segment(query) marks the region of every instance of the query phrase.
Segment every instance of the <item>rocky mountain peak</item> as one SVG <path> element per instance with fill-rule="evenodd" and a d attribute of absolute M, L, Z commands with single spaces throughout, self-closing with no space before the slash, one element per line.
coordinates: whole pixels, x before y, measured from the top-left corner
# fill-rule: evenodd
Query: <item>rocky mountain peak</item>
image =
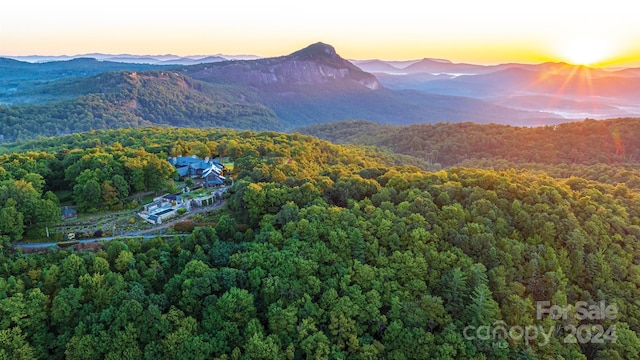
<path fill-rule="evenodd" d="M 306 47 L 291 54 L 290 56 L 300 60 L 318 60 L 323 58 L 340 59 L 342 58 L 336 53 L 335 48 L 330 45 L 321 42 L 317 42 Z"/>
<path fill-rule="evenodd" d="M 345 89 L 354 86 L 362 86 L 371 90 L 381 89 L 379 82 L 373 75 L 363 71 L 347 60 L 338 55 L 332 46 L 318 42 L 285 56 L 244 61 L 233 61 L 211 64 L 207 64 L 192 68 L 190 75 L 197 79 L 214 82 L 240 83 L 260 88 L 267 87 L 272 91 L 279 91 L 290 92 L 301 86 L 306 89 L 319 86 L 323 87 L 328 86 L 340 87 Z"/>

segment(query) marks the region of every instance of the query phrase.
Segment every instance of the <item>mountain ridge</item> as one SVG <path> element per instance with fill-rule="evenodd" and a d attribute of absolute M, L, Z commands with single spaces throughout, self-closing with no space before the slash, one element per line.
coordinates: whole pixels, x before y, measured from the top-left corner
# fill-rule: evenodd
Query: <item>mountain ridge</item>
<path fill-rule="evenodd" d="M 50 136 L 74 131 L 72 124 L 82 130 L 134 126 L 162 125 L 167 126 L 222 126 L 240 129 L 282 130 L 315 123 L 351 119 L 366 119 L 382 123 L 401 124 L 471 121 L 542 125 L 564 121 L 561 117 L 544 112 L 513 109 L 475 99 L 405 90 L 397 91 L 383 87 L 375 76 L 362 70 L 338 54 L 332 46 L 319 42 L 289 54 L 272 58 L 226 61 L 194 65 L 162 66 L 116 63 L 87 59 L 39 64 L 18 63 L 33 70 L 27 75 L 39 80 L 43 69 L 53 69 L 50 80 L 26 82 L 13 76 L 8 79 L 4 88 L 0 85 L 0 101 L 9 105 L 0 109 L 0 132 L 7 142 L 39 135 Z M 149 86 L 133 86 L 130 81 L 136 76 Z M 112 67 L 117 73 L 100 72 L 106 67 Z M 71 119 L 65 119 L 64 111 L 72 111 Z M 12 103 L 23 103 L 15 108 Z"/>
<path fill-rule="evenodd" d="M 633 164 L 639 171 L 640 145 L 638 134 L 640 134 L 640 121 L 636 118 L 616 118 L 618 119 L 598 120 L 589 119 L 549 126 L 531 128 L 497 124 L 480 124 L 468 122 L 428 124 L 418 124 L 399 126 L 362 121 L 345 121 L 311 125 L 293 130 L 295 132 L 320 138 L 338 144 L 352 144 L 382 147 L 397 153 L 420 158 L 433 164 L 437 163 L 445 167 L 481 164 L 486 167 L 516 164 L 526 164 L 533 168 L 534 164 L 558 166 L 579 165 L 587 166 L 599 163 L 624 165 Z M 634 186 L 640 188 L 640 176 Z"/>
<path fill-rule="evenodd" d="M 209 64 L 204 64 L 182 69 L 189 75 L 197 79 L 212 82 L 225 80 L 257 87 L 267 87 L 277 91 L 280 85 L 289 85 L 294 84 L 303 85 L 334 82 L 339 79 L 354 85 L 361 85 L 372 90 L 380 89 L 379 81 L 372 75 L 363 71 L 338 55 L 332 46 L 319 42 L 287 55 L 276 57 L 251 60 L 231 61 Z"/>
<path fill-rule="evenodd" d="M 41 55 L 13 56 L 0 56 L 0 58 L 6 58 L 34 64 L 42 64 L 61 61 L 70 61 L 79 58 L 91 58 L 100 61 L 105 61 L 135 64 L 164 65 L 185 65 L 231 60 L 237 57 L 232 55 L 227 56 L 222 54 L 212 55 L 179 56 L 170 54 L 160 55 L 149 55 L 117 54 L 88 53 L 86 54 L 51 56 Z M 247 57 L 254 57 L 252 56 L 244 56 Z"/>

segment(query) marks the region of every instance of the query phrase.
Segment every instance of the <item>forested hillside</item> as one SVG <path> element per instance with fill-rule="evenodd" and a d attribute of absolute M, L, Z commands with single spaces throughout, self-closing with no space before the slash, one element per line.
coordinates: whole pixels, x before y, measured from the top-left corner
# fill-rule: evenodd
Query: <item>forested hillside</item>
<path fill-rule="evenodd" d="M 167 67 L 142 64 L 138 64 L 104 61 L 88 58 L 81 58 L 65 61 L 54 61 L 43 63 L 29 63 L 0 57 L 0 103 L 13 104 L 37 102 L 42 101 L 42 98 L 28 93 L 33 89 L 45 85 L 51 84 L 59 80 L 90 77 L 102 73 L 116 71 L 142 71 L 155 69 L 160 70 Z"/>
<path fill-rule="evenodd" d="M 220 126 L 253 129 L 279 129 L 282 125 L 271 110 L 250 100 L 251 95 L 249 91 L 242 92 L 231 86 L 205 84 L 172 72 L 117 72 L 97 75 L 93 77 L 63 81 L 30 90 L 28 94 L 32 96 L 51 98 L 56 100 L 41 103 L 9 106 L 0 106 L 0 133 L 5 141 L 32 139 L 38 136 L 57 136 L 82 131 L 128 127 L 136 127 L 156 125 L 192 127 L 207 127 Z"/>
<path fill-rule="evenodd" d="M 640 119 L 625 118 L 606 120 L 588 120 L 541 127 L 521 127 L 493 124 L 453 123 L 423 124 L 407 126 L 392 126 L 363 121 L 350 121 L 322 124 L 296 129 L 299 133 L 312 135 L 337 143 L 347 143 L 378 146 L 395 152 L 420 158 L 431 164 L 431 168 L 458 166 L 504 169 L 515 168 L 533 170 L 564 178 L 575 176 L 612 184 L 623 183 L 640 190 Z"/>
<path fill-rule="evenodd" d="M 336 359 L 515 359 L 632 359 L 640 354 L 639 260 L 640 196 L 630 188 L 576 179 L 560 180 L 526 171 L 457 168 L 428 173 L 414 166 L 395 166 L 407 160 L 369 148 L 341 146 L 297 134 L 149 128 L 94 132 L 21 144 L 5 151 L 39 150 L 3 161 L 2 166 L 69 153 L 74 146 L 84 155 L 117 153 L 118 146 L 163 158 L 171 154 L 224 154 L 233 158 L 236 183 L 228 192 L 225 209 L 213 215 L 214 227 L 198 227 L 186 239 L 109 241 L 97 252 L 54 251 L 27 255 L 3 249 L 0 258 L 0 354 L 6 358 L 128 359 Z M 572 315 L 564 319 L 537 315 L 538 301 L 568 308 L 575 315 L 579 301 L 616 307 L 615 316 L 579 319 Z M 8 165 L 2 173 L 5 180 L 34 184 L 36 178 Z M 535 338 L 517 337 L 507 331 L 516 327 L 542 330 Z M 91 160 L 79 165 L 58 163 L 58 171 L 89 166 Z M 489 328 L 489 336 L 475 330 Z"/>
<path fill-rule="evenodd" d="M 157 128 L 121 129 L 117 131 L 100 131 L 28 142 L 0 149 L 0 204 L 0 244 L 23 239 L 34 240 L 42 239 L 45 235 L 45 228 L 60 221 L 59 200 L 54 193 L 69 194 L 78 210 L 83 213 L 92 213 L 101 210 L 113 210 L 132 209 L 139 206 L 136 194 L 147 191 L 159 192 L 167 188 L 167 180 L 177 177 L 175 170 L 166 160 L 168 156 L 195 155 L 202 157 L 224 157 L 237 163 L 236 169 L 243 169 L 246 154 L 257 154 L 268 163 L 293 161 L 306 162 L 308 168 L 316 168 L 325 161 L 322 157 L 301 155 L 264 142 L 263 136 L 278 138 L 279 143 L 299 142 L 300 148 L 306 148 L 303 142 L 317 142 L 317 139 L 298 135 L 284 135 L 280 138 L 273 133 L 256 134 L 249 132 L 240 133 L 221 129 L 213 130 L 175 129 L 169 130 Z M 384 159 L 383 163 L 387 166 L 404 164 L 428 168 L 425 162 L 407 156 L 385 153 L 370 148 L 368 154 Z M 330 157 L 329 161 L 335 161 L 335 146 L 325 143 L 322 148 Z M 25 154 L 22 149 L 30 149 Z"/>

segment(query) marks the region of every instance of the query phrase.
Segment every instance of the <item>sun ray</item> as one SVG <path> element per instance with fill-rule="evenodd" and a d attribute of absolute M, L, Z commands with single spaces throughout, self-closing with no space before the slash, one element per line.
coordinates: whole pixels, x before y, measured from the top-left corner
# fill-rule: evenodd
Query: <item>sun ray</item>
<path fill-rule="evenodd" d="M 563 82 L 560 86 L 555 92 L 555 96 L 551 98 L 547 106 L 548 109 L 552 109 L 555 107 L 558 100 L 563 94 L 564 96 L 564 91 L 575 75 L 577 71 L 577 67 L 573 67 L 571 71 L 566 77 Z"/>
<path fill-rule="evenodd" d="M 596 104 L 592 101 L 595 93 L 593 80 L 595 75 L 592 68 L 586 66 L 582 66 L 560 63 L 555 64 L 549 64 L 548 68 L 539 72 L 538 77 L 513 93 L 508 95 L 508 97 L 515 97 L 524 94 L 535 94 L 541 91 L 553 94 L 546 103 L 546 110 L 553 112 L 557 110 L 558 103 L 563 99 L 579 101 L 583 99 L 589 100 L 590 106 L 586 110 L 594 113 L 596 110 Z M 582 105 L 578 108 L 582 109 Z"/>

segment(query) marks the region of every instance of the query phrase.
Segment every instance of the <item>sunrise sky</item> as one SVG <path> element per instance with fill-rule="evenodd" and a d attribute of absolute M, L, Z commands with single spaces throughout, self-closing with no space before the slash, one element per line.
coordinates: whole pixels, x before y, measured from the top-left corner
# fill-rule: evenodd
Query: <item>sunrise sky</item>
<path fill-rule="evenodd" d="M 379 5 L 371 1 L 326 0 L 321 2 L 282 0 L 261 1 L 245 0 L 207 2 L 190 0 L 168 2 L 144 0 L 78 1 L 64 0 L 21 0 L 3 4 L 0 25 L 0 56 L 39 55 L 72 55 L 85 53 L 207 55 L 212 54 L 276 56 L 290 53 L 312 43 L 320 41 L 333 45 L 341 56 L 352 59 L 371 59 L 402 60 L 428 57 L 449 59 L 453 61 L 489 64 L 509 62 L 529 62 L 558 61 L 613 66 L 640 66 L 640 22 L 628 1 L 612 0 L 607 1 L 539 0 L 535 2 L 485 0 L 424 2 L 416 7 L 416 1 L 396 0 Z"/>

